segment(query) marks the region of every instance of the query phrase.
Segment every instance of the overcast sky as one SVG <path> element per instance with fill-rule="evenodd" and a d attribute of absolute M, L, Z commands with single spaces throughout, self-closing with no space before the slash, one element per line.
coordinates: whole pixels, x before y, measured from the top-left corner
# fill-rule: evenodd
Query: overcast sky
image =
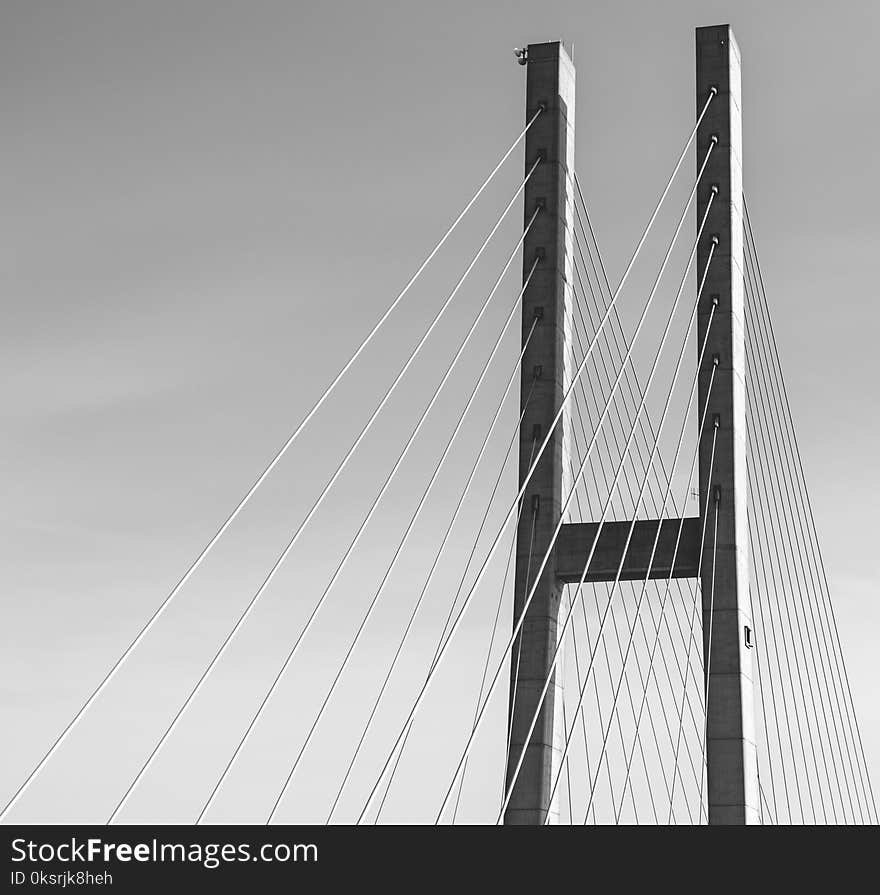
<path fill-rule="evenodd" d="M 617 279 L 693 120 L 693 27 L 731 21 L 743 53 L 744 179 L 870 765 L 880 779 L 880 706 L 875 691 L 880 620 L 876 543 L 880 482 L 876 361 L 878 206 L 875 147 L 880 136 L 880 84 L 875 65 L 880 8 L 876 2 L 649 2 L 237 3 L 9 2 L 0 11 L 0 119 L 4 124 L 0 228 L 0 327 L 2 679 L 3 747 L 0 798 L 4 803 L 372 325 L 522 126 L 524 77 L 512 47 L 553 38 L 573 45 L 578 78 L 576 162 L 613 280 Z M 516 153 L 473 222 L 463 229 L 307 435 L 20 806 L 19 820 L 103 820 L 344 451 L 468 256 L 522 177 Z M 126 819 L 192 820 L 304 617 L 350 537 L 475 306 L 464 304 L 369 441 L 175 740 L 131 803 Z M 259 821 L 276 793 L 305 718 L 313 714 L 354 623 L 345 595 L 368 597 L 384 566 L 389 543 L 474 377 L 463 373 L 416 456 L 365 540 L 366 558 L 340 580 L 341 601 L 316 629 L 312 645 L 231 784 L 218 816 Z M 342 773 L 353 740 L 346 710 L 370 697 L 343 687 L 341 709 L 329 718 L 300 801 L 283 819 L 316 819 Z M 444 691 L 473 685 L 492 612 L 489 599 L 463 638 Z M 448 775 L 408 788 L 395 809 L 402 820 L 433 815 Z M 403 600 L 429 565 L 440 521 L 422 532 L 393 590 Z M 364 647 L 364 669 L 386 660 L 397 618 L 390 608 Z M 517 208 L 486 261 L 484 283 L 511 249 L 521 220 Z M 498 705 L 479 766 L 492 769 L 505 711 Z M 476 418 L 488 420 L 509 370 L 501 363 Z M 449 471 L 461 473 L 483 437 L 476 427 Z M 505 447 L 502 438 L 480 488 L 487 494 Z M 486 820 L 479 783 L 465 818 Z M 425 733 L 426 744 L 444 734 L 442 705 Z M 440 509 L 451 511 L 458 479 L 443 490 Z M 511 433 L 517 410 L 509 406 L 498 431 Z M 376 742 L 367 759 L 375 767 L 388 743 Z M 419 636 L 423 652 L 433 648 L 428 624 Z M 439 588 L 456 581 L 452 562 Z M 516 358 L 515 333 L 505 357 Z"/>

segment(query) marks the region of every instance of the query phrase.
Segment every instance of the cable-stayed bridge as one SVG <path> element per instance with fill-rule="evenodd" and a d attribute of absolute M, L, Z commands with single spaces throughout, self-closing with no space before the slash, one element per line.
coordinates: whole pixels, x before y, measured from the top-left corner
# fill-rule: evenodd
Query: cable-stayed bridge
<path fill-rule="evenodd" d="M 300 591 L 303 617 L 271 678 L 243 718 L 191 821 L 210 824 L 289 681 L 301 676 L 315 630 L 326 617 L 345 617 L 329 674 L 320 683 L 265 813 L 266 823 L 299 819 L 297 790 L 317 766 L 328 781 L 320 821 L 378 823 L 384 818 L 424 730 L 446 758 L 420 770 L 438 781 L 436 804 L 425 804 L 425 822 L 458 822 L 475 775 L 487 773 L 477 757 L 503 708 L 508 722 L 492 746 L 497 792 L 483 821 L 518 823 L 874 823 L 876 808 L 771 319 L 772 284 L 765 283 L 743 186 L 740 55 L 729 27 L 697 29 L 696 119 L 618 278 L 608 270 L 574 165 L 575 67 L 561 43 L 533 44 L 519 53 L 527 78 L 525 123 L 390 305 L 62 730 L 3 808 L 10 816 L 128 662 L 224 541 L 255 494 L 266 488 L 320 414 L 333 413 L 334 396 L 365 362 L 371 349 L 504 169 L 524 160 L 523 175 L 461 265 L 459 278 L 431 302 L 428 325 L 413 335 L 405 361 L 377 395 L 359 431 L 336 452 L 330 472 L 195 680 L 181 680 L 179 702 L 107 812 L 107 823 L 124 823 L 135 794 L 150 786 L 151 773 L 283 568 L 298 562 L 311 525 L 377 429 L 381 429 L 425 352 L 446 353 L 408 431 L 387 449 L 386 464 L 361 517 L 341 523 L 337 556 L 318 592 Z M 383 572 L 355 605 L 340 584 L 369 541 L 378 513 L 456 389 L 453 411 L 383 556 Z M 343 687 L 369 669 L 371 690 L 341 736 L 340 754 L 316 764 L 314 755 Z M 436 693 L 467 643 L 477 670 L 440 728 L 430 726 Z M 442 327 L 492 252 L 501 259 L 453 345 L 436 346 Z M 364 644 L 405 563 L 408 580 L 394 632 L 381 655 L 364 660 Z M 409 557 L 426 514 L 441 514 L 440 535 L 415 565 Z M 450 485 L 447 468 L 468 435 L 474 448 L 464 475 Z M 643 286 L 637 269 L 669 216 L 659 256 Z M 505 223 L 522 211 L 523 227 L 514 240 L 500 246 Z M 408 692 L 389 709 L 390 693 L 403 685 Z M 514 426 L 503 426 L 518 402 Z M 470 358 L 469 383 L 460 373 Z"/>

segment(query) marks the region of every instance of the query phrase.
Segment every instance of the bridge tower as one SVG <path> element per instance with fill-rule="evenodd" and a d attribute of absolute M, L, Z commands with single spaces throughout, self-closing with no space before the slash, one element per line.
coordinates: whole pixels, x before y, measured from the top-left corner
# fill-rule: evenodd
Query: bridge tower
<path fill-rule="evenodd" d="M 717 141 L 697 194 L 697 221 L 701 220 L 713 185 L 718 188 L 698 252 L 697 274 L 703 271 L 713 238 L 718 239 L 698 315 L 697 346 L 701 345 L 712 307 L 716 309 L 699 378 L 699 408 L 704 407 L 713 368 L 715 372 L 699 454 L 700 518 L 685 520 L 673 576 L 701 578 L 705 667 L 707 671 L 707 784 L 709 820 L 712 824 L 758 823 L 758 796 L 751 666 L 752 621 L 749 613 L 746 486 L 740 54 L 729 25 L 696 29 L 697 111 L 701 111 L 713 87 L 717 91 L 696 135 L 697 157 L 702 160 L 713 136 Z M 541 159 L 525 190 L 525 220 L 541 209 L 523 244 L 524 277 L 537 265 L 522 298 L 523 340 L 536 324 L 521 366 L 520 483 L 525 479 L 533 453 L 556 416 L 571 378 L 572 264 L 575 70 L 561 42 L 531 44 L 527 49 L 526 121 L 543 110 L 525 136 L 525 170 Z M 537 587 L 511 659 L 507 779 L 509 786 L 556 649 L 563 585 L 579 581 L 595 538 L 599 537 L 585 582 L 613 581 L 622 562 L 621 580 L 667 579 L 679 520 L 639 520 L 622 558 L 631 522 L 565 523 Z M 569 473 L 570 417 L 567 408 L 525 492 L 517 534 L 514 618 L 518 618 L 571 486 Z M 561 662 L 530 737 L 504 818 L 506 824 L 540 824 L 558 819 L 558 805 L 549 803 L 562 752 Z M 653 563 L 647 567 L 658 526 L 662 530 Z M 700 538 L 707 512 L 709 516 L 701 563 Z M 717 501 L 718 545 L 713 541 Z"/>
<path fill-rule="evenodd" d="M 702 219 L 712 185 L 719 187 L 706 222 L 706 237 L 698 248 L 697 272 L 704 270 L 712 235 L 718 239 L 698 315 L 698 344 L 702 344 L 713 301 L 717 301 L 699 379 L 699 406 L 704 407 L 713 365 L 717 364 L 707 411 L 707 421 L 700 449 L 700 512 L 714 524 L 714 500 L 718 502 L 717 546 L 707 530 L 701 570 L 703 613 L 704 668 L 707 672 L 707 790 L 710 823 L 759 823 L 759 815 L 751 653 L 753 624 L 750 613 L 747 502 L 745 375 L 741 67 L 740 51 L 729 24 L 696 29 L 696 104 L 700 113 L 713 86 L 717 91 L 697 132 L 697 157 L 702 160 L 713 136 L 718 139 L 697 193 L 697 221 Z M 708 480 L 713 431 L 708 422 L 718 423 L 711 482 Z"/>
<path fill-rule="evenodd" d="M 521 384 L 522 418 L 519 446 L 520 485 L 527 475 L 533 456 L 557 416 L 572 370 L 567 348 L 571 329 L 573 266 L 575 69 L 561 42 L 528 45 L 527 54 L 526 121 L 543 108 L 524 140 L 526 171 L 541 159 L 525 190 L 524 209 L 526 222 L 541 208 L 523 243 L 524 282 L 538 260 L 522 299 L 523 341 L 536 324 L 522 360 Z M 562 589 L 552 556 L 542 575 L 512 653 L 509 722 L 508 787 L 540 697 L 557 642 L 558 614 Z M 519 618 L 540 561 L 549 547 L 570 482 L 568 456 L 571 420 L 565 414 L 539 461 L 524 497 L 517 531 L 514 618 Z M 561 683 L 558 672 L 544 699 L 540 715 L 532 733 L 505 816 L 508 824 L 541 824 L 550 810 L 549 799 L 562 751 Z"/>

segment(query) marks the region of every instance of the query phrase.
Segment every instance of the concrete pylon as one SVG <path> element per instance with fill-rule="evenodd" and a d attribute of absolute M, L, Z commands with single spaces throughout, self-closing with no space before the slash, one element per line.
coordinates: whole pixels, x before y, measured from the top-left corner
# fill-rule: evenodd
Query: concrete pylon
<path fill-rule="evenodd" d="M 704 657 L 708 688 L 706 753 L 709 824 L 760 823 L 752 676 L 752 620 L 750 615 L 747 510 L 742 162 L 741 54 L 729 24 L 696 29 L 696 103 L 698 115 L 714 87 L 717 91 L 697 132 L 697 165 L 701 164 L 712 139 L 718 139 L 697 192 L 697 221 L 703 218 L 713 185 L 717 189 L 698 251 L 697 276 L 702 276 L 713 237 L 717 241 L 698 312 L 698 346 L 702 344 L 714 304 L 714 312 L 699 378 L 699 408 L 708 407 L 705 428 L 700 447 L 700 516 L 708 514 L 701 569 Z M 717 503 L 717 545 L 713 535 Z"/>
<path fill-rule="evenodd" d="M 537 322 L 522 362 L 521 396 L 525 410 L 519 440 L 520 484 L 528 471 L 533 450 L 537 450 L 555 418 L 572 373 L 568 338 L 572 323 L 573 229 L 573 188 L 575 69 L 561 42 L 530 44 L 527 50 L 526 121 L 543 109 L 525 137 L 526 172 L 539 157 L 541 161 L 525 188 L 524 211 L 527 222 L 537 207 L 542 208 L 523 243 L 524 279 L 538 258 L 538 263 L 522 298 L 523 340 Z M 563 585 L 558 581 L 552 557 L 539 583 L 512 654 L 509 722 L 508 786 L 520 756 L 556 646 L 558 613 Z M 514 619 L 518 618 L 560 517 L 562 501 L 572 485 L 566 472 L 571 422 L 565 418 L 555 430 L 525 493 L 517 535 Z M 505 824 L 540 824 L 557 819 L 558 809 L 549 803 L 562 749 L 561 672 L 557 672 L 529 741 L 504 818 Z"/>

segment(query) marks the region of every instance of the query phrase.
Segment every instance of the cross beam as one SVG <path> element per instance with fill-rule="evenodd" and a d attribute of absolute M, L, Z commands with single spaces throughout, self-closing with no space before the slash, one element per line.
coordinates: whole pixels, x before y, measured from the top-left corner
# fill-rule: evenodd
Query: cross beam
<path fill-rule="evenodd" d="M 696 577 L 698 571 L 701 527 L 699 517 L 682 519 L 664 519 L 659 521 L 660 531 L 655 552 L 654 545 L 659 520 L 638 520 L 635 524 L 630 537 L 631 522 L 605 522 L 601 527 L 595 522 L 563 524 L 556 546 L 556 578 L 559 583 L 566 584 L 584 582 L 621 581 L 659 579 L 673 578 Z M 593 552 L 589 568 L 584 572 L 586 558 Z M 598 541 L 593 549 L 598 529 Z M 676 565 L 671 569 L 674 556 Z"/>

